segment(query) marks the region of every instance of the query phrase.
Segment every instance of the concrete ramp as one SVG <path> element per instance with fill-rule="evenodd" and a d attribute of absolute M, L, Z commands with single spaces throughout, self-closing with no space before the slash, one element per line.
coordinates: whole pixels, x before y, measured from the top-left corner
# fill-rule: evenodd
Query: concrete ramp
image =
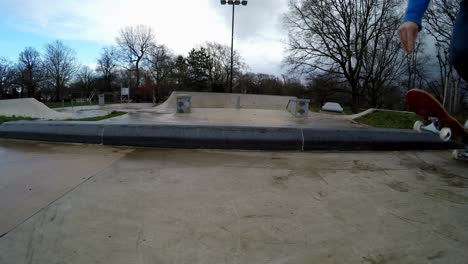
<path fill-rule="evenodd" d="M 176 108 L 176 99 L 178 94 L 191 95 L 192 108 L 231 108 L 254 109 L 281 110 L 286 110 L 286 108 L 290 99 L 296 99 L 295 97 L 266 95 L 244 94 L 216 93 L 192 92 L 185 92 L 177 91 L 172 93 L 170 97 L 164 103 L 157 107 L 157 110 L 162 111 L 168 111 Z"/>
<path fill-rule="evenodd" d="M 72 118 L 72 114 L 60 113 L 48 107 L 42 103 L 33 98 L 24 98 L 21 99 L 0 100 L 0 116 L 7 116 L 28 117 L 41 119 L 58 120 Z"/>

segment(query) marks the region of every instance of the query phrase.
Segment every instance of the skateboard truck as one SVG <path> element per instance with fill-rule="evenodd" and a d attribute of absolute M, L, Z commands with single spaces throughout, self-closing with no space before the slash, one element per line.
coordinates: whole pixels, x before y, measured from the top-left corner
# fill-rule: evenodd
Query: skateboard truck
<path fill-rule="evenodd" d="M 419 132 L 426 131 L 431 133 L 438 134 L 440 138 L 443 142 L 447 142 L 451 139 L 452 133 L 450 128 L 446 127 L 441 128 L 440 123 L 438 119 L 433 117 L 429 117 L 428 119 L 431 123 L 429 125 L 425 125 L 422 121 L 416 121 L 414 125 L 414 130 L 418 131 Z M 465 145 L 465 149 L 457 149 L 452 152 L 453 159 L 454 158 L 459 160 L 463 160 L 467 161 L 468 159 L 468 146 Z"/>
<path fill-rule="evenodd" d="M 429 125 L 425 125 L 422 121 L 416 121 L 413 127 L 414 129 L 415 130 L 419 132 L 426 131 L 431 133 L 438 134 L 440 139 L 444 142 L 448 142 L 451 138 L 452 136 L 452 132 L 450 128 L 446 127 L 441 127 L 441 125 L 438 118 L 434 117 L 428 117 L 430 118 L 426 118 L 431 122 Z"/>

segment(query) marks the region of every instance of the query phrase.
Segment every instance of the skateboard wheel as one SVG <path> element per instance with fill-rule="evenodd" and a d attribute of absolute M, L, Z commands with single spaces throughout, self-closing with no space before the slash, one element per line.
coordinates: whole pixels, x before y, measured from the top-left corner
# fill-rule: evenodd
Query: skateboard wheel
<path fill-rule="evenodd" d="M 451 129 L 446 127 L 442 128 L 439 134 L 440 139 L 444 142 L 446 142 L 450 140 L 451 136 Z"/>
<path fill-rule="evenodd" d="M 418 121 L 415 122 L 413 128 L 415 130 L 418 132 L 422 132 L 422 128 L 424 125 L 424 123 L 423 122 L 418 120 Z"/>

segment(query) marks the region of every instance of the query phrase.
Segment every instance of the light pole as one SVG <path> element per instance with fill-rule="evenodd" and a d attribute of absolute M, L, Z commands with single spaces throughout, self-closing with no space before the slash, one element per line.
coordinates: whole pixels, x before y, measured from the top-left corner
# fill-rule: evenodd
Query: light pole
<path fill-rule="evenodd" d="M 233 91 L 233 77 L 234 51 L 234 35 L 235 7 L 237 5 L 241 5 L 246 6 L 249 2 L 245 0 L 244 1 L 234 0 L 236 1 L 231 0 L 225 1 L 227 0 L 221 0 L 221 4 L 224 5 L 229 4 L 227 5 L 232 5 L 232 28 L 231 47 L 231 62 L 230 81 L 230 93 L 234 92 Z"/>

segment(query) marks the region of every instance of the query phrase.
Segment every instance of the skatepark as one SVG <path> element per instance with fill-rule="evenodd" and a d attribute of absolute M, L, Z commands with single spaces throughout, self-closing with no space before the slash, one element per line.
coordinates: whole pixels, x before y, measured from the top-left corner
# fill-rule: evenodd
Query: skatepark
<path fill-rule="evenodd" d="M 408 130 L 371 128 L 354 122 L 355 115 L 310 112 L 299 118 L 288 110 L 289 97 L 232 95 L 185 93 L 191 95 L 191 112 L 177 113 L 177 93 L 157 107 L 150 104 L 111 104 L 103 106 L 83 106 L 53 110 L 31 101 L 13 104 L 22 106 L 22 114 L 34 113 L 41 120 L 8 122 L 0 125 L 0 212 L 0 263 L 276 263 L 310 263 L 311 259 L 320 263 L 463 263 L 467 259 L 468 233 L 468 199 L 466 169 L 467 164 L 451 158 L 449 143 L 442 143 L 436 135 Z M 96 122 L 64 121 L 68 119 L 105 115 L 113 111 L 124 111 L 125 115 Z M 1 110 L 21 114 L 10 104 Z"/>
<path fill-rule="evenodd" d="M 0 100 L 0 114 L 5 115 L 26 116 L 46 120 L 52 120 L 75 119 L 105 115 L 113 111 L 123 111 L 128 113 L 127 115 L 102 121 L 108 123 L 116 123 L 175 124 L 182 124 L 229 125 L 249 126 L 253 125 L 264 126 L 291 126 L 314 127 L 359 127 L 361 126 L 351 121 L 361 115 L 341 115 L 323 113 L 309 112 L 307 116 L 300 118 L 294 118 L 287 110 L 288 102 L 295 97 L 259 95 L 233 94 L 199 93 L 193 92 L 174 92 L 168 99 L 158 106 L 154 106 L 150 103 L 134 103 L 82 106 L 51 109 L 36 100 L 30 99 Z M 179 93 L 192 96 L 192 113 L 176 114 L 176 98 Z"/>
<path fill-rule="evenodd" d="M 344 127 L 357 127 L 358 125 L 351 123 L 353 116 L 345 116 L 329 114 L 321 114 L 310 112 L 305 118 L 294 118 L 287 110 L 288 102 L 295 97 L 259 95 L 237 94 L 206 93 L 196 92 L 174 92 L 168 99 L 161 104 L 155 107 L 151 104 L 114 104 L 103 106 L 85 106 L 70 108 L 72 107 L 58 109 L 59 113 L 64 113 L 72 115 L 77 115 L 91 116 L 113 111 L 121 111 L 128 112 L 128 115 L 103 121 L 107 123 L 117 123 L 121 124 L 130 123 L 161 124 L 195 124 L 210 125 L 267 126 L 296 126 L 319 127 L 335 126 Z M 179 114 L 176 111 L 176 99 L 178 94 L 191 95 L 191 113 Z"/>
<path fill-rule="evenodd" d="M 301 0 L 252 1 L 246 0 L 174 1 L 154 0 L 26 1 L 0 1 L 0 122 L 0 264 L 420 264 L 468 264 L 468 40 L 468 2 L 436 0 L 381 1 Z"/>
<path fill-rule="evenodd" d="M 454 146 L 451 142 L 440 142 L 437 136 L 427 133 L 419 133 L 411 130 L 387 129 L 374 129 L 355 123 L 354 118 L 369 113 L 372 109 L 356 115 L 348 115 L 310 112 L 308 107 L 289 107 L 301 99 L 289 97 L 261 95 L 201 93 L 174 92 L 165 102 L 158 106 L 147 104 L 122 104 L 99 106 L 84 106 L 52 110 L 42 106 L 43 113 L 51 115 L 41 120 L 9 122 L 0 125 L 0 137 L 4 138 L 76 143 L 169 148 L 241 149 L 258 150 L 400 150 L 423 149 L 447 149 Z M 70 116 L 76 118 L 104 115 L 114 111 L 124 111 L 125 115 L 96 122 L 64 121 L 60 120 Z M 191 101 L 189 111 L 179 113 L 177 99 L 189 97 Z M 22 102 L 24 109 L 32 108 L 29 102 Z M 13 111 L 11 105 L 6 110 Z"/>

